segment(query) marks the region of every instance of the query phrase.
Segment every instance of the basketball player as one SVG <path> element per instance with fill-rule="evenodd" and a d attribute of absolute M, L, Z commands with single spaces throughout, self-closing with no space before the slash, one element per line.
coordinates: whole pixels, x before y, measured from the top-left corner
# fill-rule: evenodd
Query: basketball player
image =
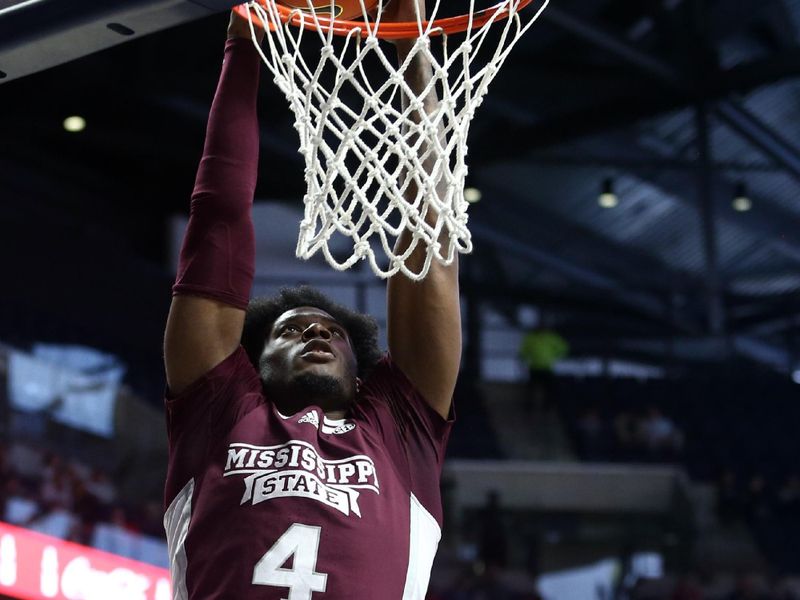
<path fill-rule="evenodd" d="M 260 65 L 246 22 L 234 15 L 230 23 L 221 76 L 210 114 L 204 151 L 195 185 L 165 337 L 165 358 L 168 387 L 166 406 L 170 454 L 165 496 L 173 598 L 197 600 L 423 600 L 442 524 L 439 478 L 451 423 L 451 399 L 460 360 L 461 342 L 457 266 L 433 265 L 424 282 L 414 282 L 398 274 L 388 282 L 388 355 L 377 352 L 375 321 L 336 305 L 307 287 L 249 303 L 254 267 L 254 239 L 250 210 L 256 182 L 258 143 L 256 100 Z M 422 90 L 431 76 L 430 65 L 418 58 L 406 80 L 413 90 Z M 395 0 L 387 20 L 415 20 L 413 1 Z M 414 41 L 397 42 L 398 58 L 403 61 Z M 425 111 L 436 107 L 434 93 L 424 100 Z M 408 234 L 398 239 L 399 250 L 410 242 Z M 412 269 L 425 258 L 412 256 Z"/>

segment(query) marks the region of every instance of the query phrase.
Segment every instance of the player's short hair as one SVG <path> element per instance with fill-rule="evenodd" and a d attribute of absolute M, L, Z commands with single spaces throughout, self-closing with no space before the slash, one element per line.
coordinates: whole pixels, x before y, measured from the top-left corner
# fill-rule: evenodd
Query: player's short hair
<path fill-rule="evenodd" d="M 310 306 L 327 312 L 342 325 L 350 337 L 357 363 L 358 376 L 363 379 L 377 363 L 382 354 L 378 345 L 378 327 L 376 321 L 370 316 L 353 311 L 335 302 L 313 287 L 307 286 L 282 288 L 275 296 L 252 299 L 247 308 L 241 342 L 252 364 L 258 369 L 260 357 L 263 351 L 265 342 L 276 320 L 287 311 L 299 307 Z"/>

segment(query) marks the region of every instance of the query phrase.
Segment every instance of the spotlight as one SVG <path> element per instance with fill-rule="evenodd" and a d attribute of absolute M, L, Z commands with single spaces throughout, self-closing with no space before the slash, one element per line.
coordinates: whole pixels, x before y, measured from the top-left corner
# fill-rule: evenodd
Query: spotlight
<path fill-rule="evenodd" d="M 792 376 L 793 383 L 800 384 L 800 369 L 797 369 L 793 371 Z"/>
<path fill-rule="evenodd" d="M 481 200 L 482 196 L 482 192 L 478 188 L 472 187 L 467 187 L 464 191 L 464 197 L 467 202 L 472 203 L 476 203 Z"/>
<path fill-rule="evenodd" d="M 733 208 L 738 212 L 744 212 L 749 211 L 752 207 L 752 202 L 748 194 L 746 184 L 743 182 L 739 182 L 736 186 L 735 194 L 732 203 Z"/>
<path fill-rule="evenodd" d="M 74 115 L 66 118 L 63 122 L 63 126 L 66 131 L 73 133 L 80 132 L 84 130 L 86 126 L 86 120 L 80 116 Z"/>
<path fill-rule="evenodd" d="M 619 202 L 613 188 L 613 180 L 610 178 L 606 178 L 603 182 L 600 196 L 599 194 L 598 201 L 599 205 L 604 208 L 613 208 L 617 206 Z"/>

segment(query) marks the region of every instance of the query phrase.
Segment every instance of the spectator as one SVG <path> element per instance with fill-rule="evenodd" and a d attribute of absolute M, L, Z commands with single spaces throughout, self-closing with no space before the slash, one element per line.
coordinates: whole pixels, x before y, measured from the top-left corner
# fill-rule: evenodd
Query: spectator
<path fill-rule="evenodd" d="M 617 447 L 618 458 L 623 461 L 636 459 L 639 455 L 641 447 L 637 436 L 638 422 L 630 411 L 622 411 L 614 418 L 614 431 Z"/>
<path fill-rule="evenodd" d="M 479 557 L 487 570 L 502 569 L 507 566 L 507 540 L 498 491 L 492 490 L 487 497 L 487 502 L 481 512 L 480 523 Z"/>
<path fill-rule="evenodd" d="M 59 469 L 49 470 L 45 471 L 45 479 L 43 480 L 39 490 L 39 497 L 42 504 L 50 511 L 59 509 L 68 510 L 72 510 L 73 504 L 73 483 L 71 473 L 63 467 Z"/>
<path fill-rule="evenodd" d="M 677 583 L 669 600 L 704 600 L 704 596 L 703 591 L 697 580 L 696 576 L 692 573 L 688 573 L 680 578 Z"/>
<path fill-rule="evenodd" d="M 749 525 L 755 528 L 771 520 L 773 513 L 773 504 L 769 492 L 766 479 L 762 474 L 754 474 L 749 481 L 745 506 L 745 516 Z"/>
<path fill-rule="evenodd" d="M 800 518 L 800 475 L 793 473 L 787 477 L 777 495 L 777 513 L 783 518 L 796 524 Z"/>
<path fill-rule="evenodd" d="M 677 428 L 672 420 L 663 414 L 657 406 L 651 405 L 648 409 L 645 418 L 639 422 L 639 436 L 652 458 L 659 459 L 673 459 L 679 452 L 683 443 L 683 435 Z"/>
<path fill-rule="evenodd" d="M 791 572 L 796 573 L 800 572 L 800 558 L 796 549 L 800 533 L 800 477 L 795 473 L 786 478 L 776 496 L 775 503 L 775 518 L 778 522 L 776 532 L 776 549 L 777 555 L 774 559 L 778 567 L 785 572 Z"/>
<path fill-rule="evenodd" d="M 607 459 L 609 454 L 610 442 L 610 434 L 608 425 L 602 418 L 599 411 L 594 407 L 586 409 L 579 419 L 577 425 L 579 452 L 584 459 L 590 461 L 598 461 Z"/>
<path fill-rule="evenodd" d="M 96 522 L 104 517 L 101 503 L 88 489 L 82 482 L 76 481 L 74 489 L 74 511 L 76 518 L 76 523 L 72 530 L 71 537 L 72 541 L 86 545 L 91 544 L 92 536 Z"/>
<path fill-rule="evenodd" d="M 127 512 L 122 506 L 114 506 L 111 511 L 111 515 L 109 520 L 111 524 L 117 527 L 121 530 L 131 533 L 140 533 L 136 524 L 129 520 Z"/>
<path fill-rule="evenodd" d="M 514 600 L 515 595 L 502 580 L 502 570 L 495 568 L 488 568 L 477 580 L 471 591 L 470 600 Z"/>
<path fill-rule="evenodd" d="M 102 503 L 110 505 L 115 502 L 116 491 L 111 481 L 107 475 L 98 469 L 93 469 L 88 481 L 86 483 L 86 487 L 89 492 Z"/>
<path fill-rule="evenodd" d="M 752 576 L 744 575 L 737 578 L 734 591 L 724 599 L 727 600 L 771 600 L 770 595 L 763 590 L 761 590 Z"/>
<path fill-rule="evenodd" d="M 529 372 L 528 399 L 528 409 L 549 410 L 555 408 L 555 377 L 553 371 L 554 364 L 567 356 L 569 347 L 566 341 L 556 332 L 545 329 L 539 329 L 527 333 L 523 338 L 520 349 L 520 356 Z"/>
<path fill-rule="evenodd" d="M 800 582 L 786 578 L 779 581 L 775 584 L 773 594 L 775 600 L 800 600 Z"/>
<path fill-rule="evenodd" d="M 722 473 L 717 482 L 716 512 L 720 523 L 724 526 L 729 527 L 742 517 L 743 503 L 740 490 L 738 486 L 737 475 L 732 469 L 726 468 Z"/>
<path fill-rule="evenodd" d="M 750 479 L 745 504 L 745 518 L 752 531 L 759 548 L 767 558 L 774 558 L 779 551 L 782 532 L 782 525 L 775 518 L 775 500 L 768 485 L 766 478 L 761 474 L 756 474 Z"/>

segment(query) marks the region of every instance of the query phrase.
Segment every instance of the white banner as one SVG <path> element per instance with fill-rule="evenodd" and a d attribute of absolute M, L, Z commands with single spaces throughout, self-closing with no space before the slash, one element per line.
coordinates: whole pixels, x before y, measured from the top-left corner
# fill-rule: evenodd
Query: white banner
<path fill-rule="evenodd" d="M 38 356 L 46 356 L 47 360 L 21 352 L 12 351 L 9 356 L 8 391 L 11 407 L 26 412 L 48 412 L 55 421 L 105 437 L 113 436 L 114 407 L 124 369 L 114 358 L 92 350 L 79 347 L 40 346 L 36 348 Z"/>

